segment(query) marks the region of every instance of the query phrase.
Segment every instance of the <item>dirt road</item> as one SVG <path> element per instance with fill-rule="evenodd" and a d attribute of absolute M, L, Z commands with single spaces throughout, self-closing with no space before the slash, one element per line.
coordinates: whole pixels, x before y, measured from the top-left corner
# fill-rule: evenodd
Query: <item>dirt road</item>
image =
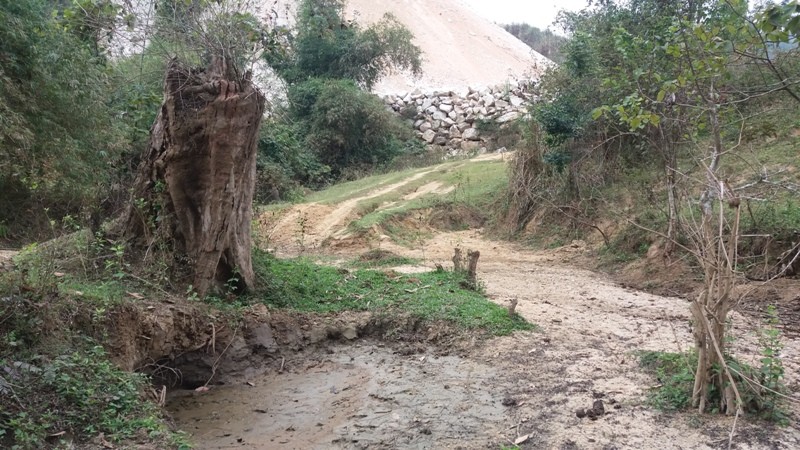
<path fill-rule="evenodd" d="M 518 312 L 541 329 L 490 340 L 474 347 L 464 356 L 437 356 L 436 348 L 420 354 L 400 355 L 378 342 L 362 341 L 355 345 L 338 345 L 297 356 L 283 373 L 270 373 L 248 385 L 224 388 L 203 396 L 192 395 L 176 400 L 177 421 L 196 436 L 199 448 L 463 448 L 468 449 L 514 447 L 537 449 L 726 449 L 734 418 L 689 413 L 671 414 L 655 411 L 644 402 L 647 394 L 658 382 L 640 369 L 634 352 L 642 350 L 685 351 L 692 345 L 687 300 L 656 296 L 623 288 L 604 276 L 576 267 L 573 261 L 587 250 L 581 241 L 558 249 L 537 252 L 485 238 L 479 229 L 459 232 L 438 233 L 413 249 L 396 245 L 384 237 L 370 245 L 422 260 L 421 267 L 399 268 L 410 271 L 433 267 L 437 262 L 447 266 L 455 246 L 482 251 L 478 270 L 490 298 L 501 305 L 516 298 Z M 370 247 L 363 241 L 334 242 L 346 225 L 340 211 L 351 211 L 358 198 L 337 207 L 300 205 L 285 213 L 284 218 L 303 211 L 314 230 L 314 241 L 328 243 L 317 252 L 350 259 Z M 795 421 L 783 429 L 747 417 L 738 420 L 732 440 L 734 449 L 800 449 L 800 432 Z M 758 357 L 757 323 L 734 313 L 731 334 L 736 355 Z M 783 352 L 787 384 L 798 387 L 800 344 L 789 340 Z M 277 218 L 276 251 L 285 255 L 295 252 L 287 222 Z M 594 419 L 577 417 L 577 409 L 591 408 L 600 400 L 606 413 Z"/>

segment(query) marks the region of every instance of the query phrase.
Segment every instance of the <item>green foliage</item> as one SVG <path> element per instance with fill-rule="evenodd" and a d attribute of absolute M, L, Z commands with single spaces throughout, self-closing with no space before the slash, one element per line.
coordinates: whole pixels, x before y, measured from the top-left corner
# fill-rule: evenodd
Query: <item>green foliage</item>
<path fill-rule="evenodd" d="M 344 0 L 302 0 L 298 8 L 296 36 L 291 37 L 289 47 L 272 47 L 272 51 L 265 52 L 266 61 L 290 84 L 299 83 L 311 78 L 348 79 L 369 90 L 383 76 L 394 69 L 409 70 L 417 74 L 421 67 L 421 50 L 412 43 L 412 34 L 391 15 L 387 15 L 379 22 L 365 29 L 354 22 L 347 22 L 344 18 Z"/>
<path fill-rule="evenodd" d="M 260 171 L 262 200 L 288 197 L 280 191 L 291 191 L 292 182 L 316 188 L 334 180 L 352 178 L 386 165 L 398 156 L 415 152 L 419 148 L 410 130 L 374 96 L 361 89 L 369 89 L 384 75 L 395 69 L 407 69 L 418 73 L 421 63 L 420 49 L 413 44 L 410 32 L 390 16 L 364 30 L 355 22 L 345 22 L 343 14 L 344 2 L 340 0 L 304 0 L 299 4 L 296 33 L 284 36 L 279 29 L 264 36 L 267 41 L 264 59 L 288 84 L 288 109 L 279 112 L 267 123 L 260 144 Z"/>
<path fill-rule="evenodd" d="M 792 235 L 797 232 L 800 225 L 800 203 L 792 195 L 782 200 L 779 200 L 762 204 L 753 204 L 750 208 L 748 214 L 743 215 L 742 225 L 743 229 L 761 233 L 768 233 L 780 239 L 791 239 Z"/>
<path fill-rule="evenodd" d="M 3 407 L 0 411 L 0 442 L 10 442 L 11 449 L 42 448 L 59 440 L 56 436 L 72 437 L 79 443 L 88 441 L 102 433 L 108 441 L 117 442 L 136 437 L 167 443 L 172 437 L 163 424 L 158 406 L 143 400 L 142 394 L 147 381 L 141 375 L 122 371 L 111 362 L 102 347 L 89 345 L 85 348 L 52 358 L 34 357 L 27 360 L 11 359 L 6 355 L 0 356 L 0 367 L 5 375 L 0 380 L 0 395 L 3 399 Z M 69 445 L 65 440 L 61 445 Z"/>
<path fill-rule="evenodd" d="M 791 1 L 784 1 L 779 4 L 771 3 L 756 15 L 756 23 L 759 29 L 765 33 L 765 37 L 769 42 L 776 43 L 785 43 L 796 42 L 800 36 L 800 2 L 795 0 Z"/>
<path fill-rule="evenodd" d="M 596 56 L 591 45 L 591 36 L 578 31 L 564 47 L 564 61 L 562 65 L 547 72 L 543 78 L 542 90 L 545 94 L 545 101 L 534 106 L 532 114 L 544 132 L 544 142 L 550 151 L 543 152 L 544 162 L 552 166 L 559 174 L 572 160 L 579 159 L 575 149 L 564 145 L 570 140 L 580 136 L 586 131 L 590 118 L 590 113 L 596 101 L 596 77 L 594 71 Z"/>
<path fill-rule="evenodd" d="M 310 129 L 305 141 L 316 151 L 321 161 L 340 173 L 349 166 L 375 165 L 387 162 L 402 152 L 403 142 L 412 139 L 411 131 L 395 116 L 387 110 L 379 98 L 361 90 L 354 84 L 346 80 L 331 80 L 323 83 L 313 107 L 309 120 Z"/>
<path fill-rule="evenodd" d="M 345 79 L 331 79 L 313 78 L 290 86 L 288 93 L 291 107 L 264 124 L 259 147 L 259 167 L 264 185 L 276 186 L 280 190 L 285 190 L 290 180 L 312 187 L 318 187 L 333 180 L 350 178 L 352 173 L 363 171 L 367 172 L 386 165 L 398 156 L 412 152 L 416 149 L 412 131 L 395 115 L 388 111 L 379 98 L 362 90 L 352 81 Z"/>
<path fill-rule="evenodd" d="M 758 379 L 762 388 L 756 401 L 762 416 L 768 420 L 783 424 L 787 424 L 789 420 L 782 396 L 788 391 L 784 383 L 785 371 L 781 356 L 783 345 L 781 341 L 781 334 L 778 328 L 780 324 L 777 309 L 774 305 L 768 305 L 766 311 L 766 318 L 760 334 L 761 357 L 760 361 L 761 365 Z"/>
<path fill-rule="evenodd" d="M 538 28 L 525 23 L 513 23 L 502 26 L 504 29 L 519 39 L 540 54 L 557 63 L 561 63 L 564 61 L 563 48 L 568 39 L 558 35 L 547 29 L 543 31 Z"/>
<path fill-rule="evenodd" d="M 11 224 L 21 219 L 15 212 L 34 201 L 60 207 L 60 212 L 96 201 L 111 173 L 110 168 L 124 147 L 125 125 L 116 120 L 117 112 L 108 100 L 109 77 L 104 58 L 100 57 L 81 39 L 60 23 L 53 3 L 42 0 L 23 0 L 0 3 L 0 161 L 0 188 L 4 193 L 0 202 L 0 219 Z"/>
<path fill-rule="evenodd" d="M 350 271 L 315 264 L 305 259 L 285 260 L 277 259 L 264 252 L 256 251 L 254 255 L 254 268 L 263 285 L 259 295 L 260 299 L 270 305 L 302 311 L 324 313 L 348 310 L 381 312 L 402 311 L 427 322 L 440 321 L 452 322 L 466 329 L 486 332 L 492 335 L 506 335 L 518 330 L 530 330 L 533 326 L 517 316 L 511 318 L 506 309 L 492 303 L 479 294 L 462 286 L 462 275 L 449 272 L 434 272 L 405 276 L 369 270 Z"/>
<path fill-rule="evenodd" d="M 781 348 L 780 333 L 777 329 L 777 317 L 774 307 L 769 307 L 765 326 L 761 331 L 762 356 L 760 369 L 756 369 L 730 356 L 726 357 L 726 362 L 732 373 L 742 398 L 744 411 L 758 416 L 763 419 L 780 424 L 786 424 L 788 419 L 781 396 L 786 390 L 783 380 L 784 371 L 780 355 Z M 651 351 L 638 352 L 640 367 L 655 375 L 660 385 L 648 394 L 649 401 L 659 409 L 667 411 L 683 410 L 691 406 L 692 392 L 697 361 L 696 353 L 685 354 Z M 709 401 L 713 404 L 718 401 L 720 392 L 710 392 Z M 720 367 L 715 367 L 713 371 L 719 371 Z"/>
<path fill-rule="evenodd" d="M 565 142 L 570 138 L 575 137 L 581 130 L 584 120 L 576 98 L 567 94 L 562 94 L 551 102 L 538 105 L 535 109 L 535 118 L 542 126 L 543 130 L 547 133 L 546 138 L 546 143 L 551 147 L 557 147 Z M 569 157 L 563 158 L 568 161 Z"/>

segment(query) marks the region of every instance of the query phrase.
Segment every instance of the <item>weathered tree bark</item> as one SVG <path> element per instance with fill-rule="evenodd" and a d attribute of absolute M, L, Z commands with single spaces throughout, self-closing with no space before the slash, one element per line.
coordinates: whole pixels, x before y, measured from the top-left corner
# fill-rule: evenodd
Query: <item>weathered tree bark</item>
<path fill-rule="evenodd" d="M 166 72 L 163 104 L 151 130 L 149 144 L 143 155 L 133 187 L 131 202 L 121 224 L 123 235 L 133 249 L 139 249 L 144 260 L 160 255 L 172 269 L 171 278 L 179 284 L 190 284 L 200 297 L 226 286 L 243 290 L 254 285 L 254 277 L 251 258 L 251 220 L 256 171 L 257 140 L 265 103 L 264 96 L 251 84 L 247 75 L 241 76 L 221 58 L 215 58 L 208 69 L 186 69 L 173 60 Z"/>

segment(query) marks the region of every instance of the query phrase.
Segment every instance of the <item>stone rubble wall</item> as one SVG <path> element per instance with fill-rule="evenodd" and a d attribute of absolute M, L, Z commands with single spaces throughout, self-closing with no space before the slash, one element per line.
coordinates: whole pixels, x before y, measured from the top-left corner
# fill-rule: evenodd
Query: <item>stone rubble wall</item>
<path fill-rule="evenodd" d="M 424 93 L 419 90 L 399 95 L 384 95 L 384 101 L 387 106 L 408 120 L 409 124 L 413 126 L 419 138 L 428 145 L 443 147 L 450 156 L 466 153 L 485 152 L 487 141 L 478 128 L 478 122 L 483 121 L 503 125 L 527 114 L 528 109 L 537 99 L 533 91 L 534 81 L 520 81 L 483 89 L 466 88 L 463 92 L 448 91 Z"/>

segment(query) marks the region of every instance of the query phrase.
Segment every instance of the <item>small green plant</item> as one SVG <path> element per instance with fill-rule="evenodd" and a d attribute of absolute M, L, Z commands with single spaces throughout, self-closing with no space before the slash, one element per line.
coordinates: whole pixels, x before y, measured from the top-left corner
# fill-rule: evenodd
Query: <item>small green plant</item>
<path fill-rule="evenodd" d="M 189 285 L 187 288 L 185 293 L 187 300 L 192 301 L 197 301 L 199 300 L 199 296 L 197 292 L 194 289 L 193 285 Z"/>
<path fill-rule="evenodd" d="M 788 424 L 788 417 L 780 401 L 785 390 L 783 383 L 784 370 L 779 354 L 782 347 L 775 326 L 777 320 L 774 311 L 769 311 L 766 327 L 762 331 L 762 355 L 760 371 L 730 356 L 726 356 L 726 362 L 733 375 L 742 398 L 744 411 L 779 424 Z M 640 367 L 654 374 L 660 384 L 649 393 L 648 400 L 656 408 L 666 411 L 682 410 L 690 407 L 694 382 L 694 372 L 697 362 L 697 356 L 694 352 L 686 354 L 651 351 L 638 352 Z M 719 400 L 720 393 L 712 390 L 709 394 L 709 399 L 712 403 Z M 713 370 L 719 371 L 721 367 L 714 367 Z"/>
<path fill-rule="evenodd" d="M 81 227 L 80 223 L 76 220 L 74 216 L 67 214 L 62 219 L 62 227 L 65 231 L 70 232 L 79 231 Z"/>
<path fill-rule="evenodd" d="M 768 305 L 766 313 L 765 325 L 761 330 L 760 342 L 761 346 L 761 355 L 760 382 L 761 386 L 760 407 L 763 416 L 769 420 L 784 424 L 788 419 L 787 415 L 782 406 L 781 395 L 787 390 L 784 381 L 785 372 L 781 356 L 783 345 L 780 340 L 781 334 L 778 328 L 779 322 L 777 308 L 773 305 Z"/>
<path fill-rule="evenodd" d="M 112 277 L 119 279 L 124 278 L 126 275 L 125 270 L 128 266 L 124 259 L 126 247 L 124 243 L 120 242 L 110 242 L 109 249 L 111 253 L 111 257 L 107 258 L 104 263 L 105 269 Z"/>
<path fill-rule="evenodd" d="M 308 232 L 308 217 L 304 212 L 298 216 L 296 223 L 297 227 L 295 239 L 300 248 L 302 253 L 305 249 L 305 239 Z"/>
<path fill-rule="evenodd" d="M 651 390 L 648 396 L 648 401 L 658 409 L 668 411 L 680 410 L 690 407 L 694 378 L 693 370 L 696 365 L 696 357 L 694 353 L 686 354 L 650 351 L 645 351 L 638 354 L 640 366 L 656 376 L 660 386 Z"/>
<path fill-rule="evenodd" d="M 234 296 L 239 289 L 240 277 L 241 276 L 237 268 L 232 275 L 226 280 L 225 287 L 225 292 L 226 296 Z"/>

